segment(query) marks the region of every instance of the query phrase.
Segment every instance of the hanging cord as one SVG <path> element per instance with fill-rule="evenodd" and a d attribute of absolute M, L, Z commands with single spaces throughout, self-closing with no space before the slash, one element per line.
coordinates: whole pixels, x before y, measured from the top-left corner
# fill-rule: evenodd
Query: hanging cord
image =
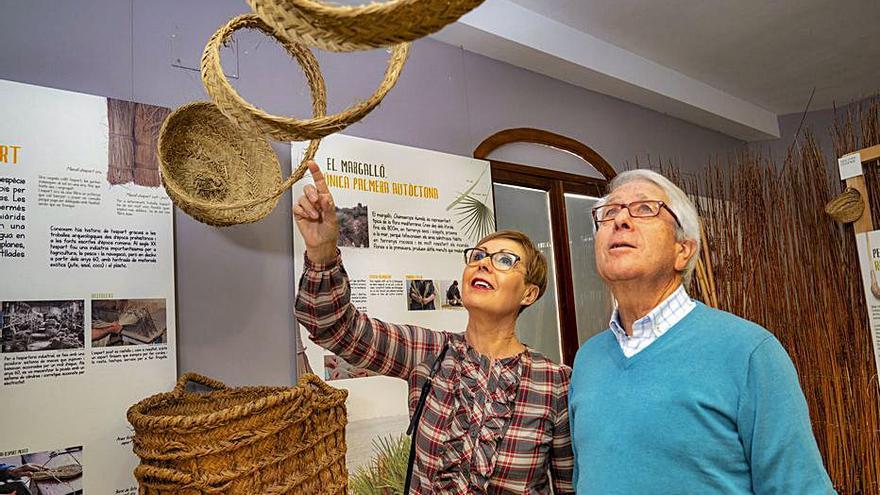
<path fill-rule="evenodd" d="M 403 494 L 408 495 L 410 490 L 415 458 L 417 429 L 427 398 L 432 388 L 432 382 L 435 376 L 439 371 L 444 358 L 449 346 L 448 340 L 446 340 L 443 347 L 434 362 L 430 373 L 422 387 L 420 397 L 412 418 L 407 429 L 406 434 L 411 437 L 411 443 L 407 470 Z"/>

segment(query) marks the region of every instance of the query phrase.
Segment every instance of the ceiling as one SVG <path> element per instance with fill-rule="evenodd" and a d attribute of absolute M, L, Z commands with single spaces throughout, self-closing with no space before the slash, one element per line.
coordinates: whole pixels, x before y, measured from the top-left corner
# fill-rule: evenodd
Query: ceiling
<path fill-rule="evenodd" d="M 803 112 L 815 87 L 810 111 L 848 103 L 880 91 L 880 0 L 775 0 L 771 1 L 687 0 L 490 0 L 435 37 L 485 55 L 670 114 L 748 141 L 778 137 L 778 115 Z"/>

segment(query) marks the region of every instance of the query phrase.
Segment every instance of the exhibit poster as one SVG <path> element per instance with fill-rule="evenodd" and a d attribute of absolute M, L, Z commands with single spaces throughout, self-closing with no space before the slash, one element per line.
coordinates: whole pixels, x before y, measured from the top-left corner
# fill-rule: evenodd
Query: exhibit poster
<path fill-rule="evenodd" d="M 128 407 L 144 397 L 173 388 L 176 377 L 173 206 L 160 184 L 156 146 L 159 129 L 169 109 L 0 80 L 0 326 L 2 330 L 0 403 L 3 410 L 0 425 L 0 493 L 68 493 L 117 494 L 138 492 L 133 470 L 138 461 L 132 450 L 132 432 L 125 415 Z"/>
<path fill-rule="evenodd" d="M 463 251 L 494 230 L 494 210 L 490 167 L 487 161 L 336 134 L 323 139 L 315 158 L 334 197 L 339 223 L 339 246 L 350 281 L 352 304 L 373 318 L 395 323 L 413 324 L 437 330 L 464 332 L 468 316 L 462 307 L 459 285 L 464 266 Z M 300 326 L 298 344 L 306 349 L 297 368 L 311 371 L 335 386 L 349 390 L 347 443 L 349 467 L 351 471 L 369 461 L 375 440 L 397 437 L 405 431 L 408 420 L 407 383 L 401 379 L 378 376 L 368 370 L 351 367 L 344 361 L 311 341 L 306 330 Z M 293 242 L 297 282 L 302 273 L 305 245 L 294 224 Z M 292 163 L 299 164 L 306 143 L 292 143 Z M 307 178 L 294 186 L 294 198 L 301 196 Z"/>
<path fill-rule="evenodd" d="M 880 284 L 878 280 L 880 276 L 880 230 L 856 234 L 856 238 L 859 255 L 865 299 L 866 297 L 869 322 L 869 327 L 871 334 L 875 360 L 876 373 L 880 374 Z"/>

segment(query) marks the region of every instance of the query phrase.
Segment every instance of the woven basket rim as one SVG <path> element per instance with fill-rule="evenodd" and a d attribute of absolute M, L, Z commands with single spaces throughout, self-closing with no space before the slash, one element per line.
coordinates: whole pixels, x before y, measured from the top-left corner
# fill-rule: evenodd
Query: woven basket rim
<path fill-rule="evenodd" d="M 251 9 L 274 29 L 285 34 L 289 38 L 323 50 L 345 52 L 382 48 L 405 42 L 410 42 L 436 32 L 482 4 L 486 0 L 390 0 L 359 5 L 338 5 L 312 0 L 246 0 Z M 398 21 L 399 19 L 419 20 L 415 22 Z"/>
<path fill-rule="evenodd" d="M 255 391 L 271 393 L 246 404 L 237 404 L 211 412 L 189 415 L 153 415 L 148 413 L 150 409 L 162 403 L 172 402 L 190 393 L 173 391 L 160 393 L 146 398 L 131 406 L 127 413 L 127 419 L 136 429 L 140 427 L 149 428 L 153 431 L 174 430 L 181 427 L 181 423 L 203 424 L 208 423 L 224 423 L 252 415 L 296 398 L 304 393 L 317 392 L 331 398 L 328 407 L 334 407 L 345 402 L 348 392 L 330 386 L 314 374 L 304 374 L 298 381 L 296 387 L 272 386 L 251 386 L 230 388 L 203 393 L 196 393 L 200 396 L 209 397 L 213 394 L 222 393 L 226 394 L 237 391 L 243 393 Z"/>
<path fill-rule="evenodd" d="M 232 19 L 218 29 L 205 46 L 201 61 L 201 78 L 206 91 L 222 113 L 235 124 L 251 133 L 270 136 L 274 139 L 282 141 L 298 141 L 319 139 L 342 130 L 366 116 L 378 105 L 396 83 L 408 57 L 410 44 L 405 43 L 394 46 L 382 81 L 370 97 L 362 100 L 333 115 L 326 115 L 326 97 L 323 78 L 316 61 L 308 48 L 301 44 L 287 39 L 255 14 L 245 14 Z M 221 64 L 220 49 L 233 33 L 241 29 L 256 29 L 274 38 L 285 47 L 301 66 L 310 84 L 314 82 L 307 74 L 314 73 L 315 83 L 321 86 L 312 88 L 313 106 L 313 117 L 305 119 L 274 115 L 250 103 L 239 94 L 226 77 Z"/>

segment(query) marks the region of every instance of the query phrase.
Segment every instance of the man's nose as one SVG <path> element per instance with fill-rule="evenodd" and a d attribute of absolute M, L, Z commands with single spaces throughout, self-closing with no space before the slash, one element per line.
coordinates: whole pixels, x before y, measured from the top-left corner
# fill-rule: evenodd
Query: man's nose
<path fill-rule="evenodd" d="M 631 228 L 632 224 L 632 218 L 629 212 L 628 208 L 622 208 L 618 213 L 613 220 L 615 230 L 622 229 L 626 229 Z"/>

